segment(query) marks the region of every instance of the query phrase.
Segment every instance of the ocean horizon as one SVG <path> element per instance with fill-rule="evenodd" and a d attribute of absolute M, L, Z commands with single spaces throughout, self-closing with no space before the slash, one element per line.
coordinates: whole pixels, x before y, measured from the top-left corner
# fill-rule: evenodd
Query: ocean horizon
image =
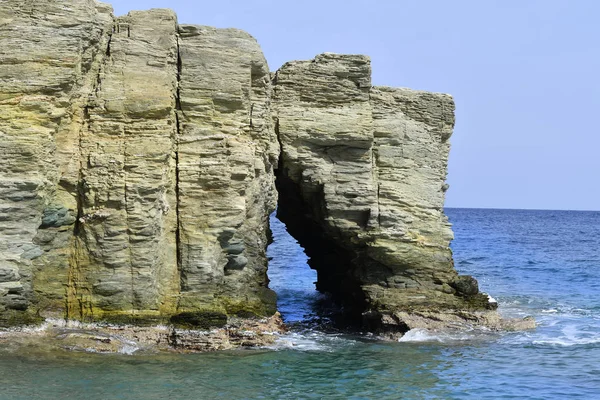
<path fill-rule="evenodd" d="M 556 209 L 548 208 L 550 209 L 538 208 L 516 208 L 494 207 L 444 207 L 444 210 L 462 209 L 467 210 L 487 210 L 510 211 L 555 211 L 559 212 L 563 211 L 572 212 L 600 212 L 600 210 L 576 209 Z"/>

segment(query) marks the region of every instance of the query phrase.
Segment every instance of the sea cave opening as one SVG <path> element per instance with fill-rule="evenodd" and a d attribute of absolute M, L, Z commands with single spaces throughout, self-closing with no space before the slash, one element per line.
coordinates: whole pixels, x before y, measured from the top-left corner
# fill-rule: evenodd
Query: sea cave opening
<path fill-rule="evenodd" d="M 321 221 L 327 220 L 328 213 L 325 206 L 324 189 L 322 185 L 299 185 L 290 178 L 288 170 L 280 158 L 279 167 L 276 171 L 276 187 L 278 194 L 278 202 L 277 209 L 270 217 L 271 242 L 267 249 L 269 286 L 277 295 L 277 308 L 287 324 L 294 324 L 328 330 L 348 329 L 359 328 L 362 324 L 365 300 L 359 282 L 356 278 L 353 261 L 357 259 L 357 254 L 351 250 L 340 246 L 335 232 L 325 230 Z"/>
<path fill-rule="evenodd" d="M 298 225 L 287 225 L 281 221 L 290 216 L 283 215 L 281 207 L 270 215 L 270 243 L 267 249 L 269 287 L 277 294 L 277 307 L 286 325 L 304 328 L 316 328 L 327 331 L 351 330 L 360 326 L 360 320 L 357 320 L 356 310 L 362 310 L 342 296 L 346 294 L 341 287 L 346 280 L 342 275 L 343 266 L 347 265 L 345 257 L 333 261 L 332 254 L 325 254 L 321 248 L 315 246 L 315 242 L 331 243 L 321 237 L 315 237 L 311 240 L 306 239 L 314 233 Z M 326 271 L 318 267 L 323 265 L 324 258 L 332 269 Z"/>
<path fill-rule="evenodd" d="M 277 212 L 273 212 L 270 217 L 271 242 L 266 250 L 269 262 L 268 269 L 269 287 L 277 293 L 277 308 L 287 324 L 293 324 L 314 322 L 321 317 L 320 307 L 326 296 L 317 291 L 315 286 L 317 279 L 317 274 L 315 270 L 310 268 L 308 262 L 309 258 L 306 254 L 304 249 L 292 235 L 288 233 L 286 225 L 277 217 Z"/>

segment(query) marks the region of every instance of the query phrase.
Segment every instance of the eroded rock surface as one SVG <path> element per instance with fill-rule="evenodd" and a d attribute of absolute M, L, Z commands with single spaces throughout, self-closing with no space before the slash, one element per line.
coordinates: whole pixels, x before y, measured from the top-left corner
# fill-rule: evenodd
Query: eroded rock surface
<path fill-rule="evenodd" d="M 276 310 L 276 296 L 267 286 L 267 261 L 266 256 L 268 216 L 275 209 L 277 198 L 274 186 L 273 169 L 277 162 L 279 150 L 270 115 L 271 82 L 267 64 L 256 40 L 243 31 L 185 25 L 180 27 L 180 62 L 178 170 L 178 200 L 181 289 L 180 309 L 184 312 L 202 311 L 208 309 L 228 314 L 249 315 L 272 315 Z"/>
<path fill-rule="evenodd" d="M 79 182 L 80 163 L 79 134 L 84 123 L 86 105 L 94 88 L 113 24 L 110 7 L 90 0 L 72 2 L 67 6 L 62 1 L 4 1 L 0 3 L 0 266 L 0 319 L 3 323 L 16 324 L 32 320 L 39 313 L 31 310 L 33 303 L 35 308 L 58 305 L 64 310 L 66 285 L 70 271 L 69 260 L 73 252 L 73 230 L 78 214 L 77 189 Z"/>
<path fill-rule="evenodd" d="M 470 277 L 457 277 L 449 244 L 453 236 L 443 210 L 449 141 L 454 124 L 454 103 L 449 95 L 383 87 L 372 87 L 370 81 L 370 60 L 364 56 L 323 54 L 310 61 L 291 62 L 283 66 L 274 77 L 274 110 L 282 152 L 278 176 L 278 187 L 281 197 L 278 215 L 303 245 L 311 258 L 310 265 L 318 271 L 318 288 L 331 292 L 369 327 L 406 329 L 402 313 L 426 310 L 442 313 L 454 310 L 478 310 L 492 308 L 485 295 L 479 293 L 475 280 Z"/>
<path fill-rule="evenodd" d="M 177 76 L 177 22 L 174 13 L 164 10 L 152 10 L 147 12 L 132 12 L 127 16 L 116 19 L 108 41 L 95 88 L 85 109 L 86 119 L 80 133 L 79 142 L 81 156 L 79 190 L 80 213 L 76 223 L 69 278 L 68 314 L 84 319 L 105 318 L 147 318 L 175 311 L 179 284 L 176 253 L 176 173 L 175 156 L 177 141 L 176 106 Z"/>
<path fill-rule="evenodd" d="M 370 60 L 366 56 L 323 54 L 310 61 L 289 62 L 272 76 L 258 44 L 247 32 L 179 24 L 173 11 L 152 9 L 115 18 L 110 7 L 93 0 L 57 1 L 4 0 L 0 6 L 0 325 L 21 325 L 51 317 L 90 322 L 105 321 L 141 325 L 166 323 L 185 328 L 235 327 L 236 318 L 267 317 L 275 314 L 275 294 L 268 288 L 267 269 L 268 215 L 276 208 L 275 168 L 279 193 L 279 215 L 306 250 L 318 275 L 317 288 L 332 295 L 369 329 L 398 331 L 424 326 L 442 314 L 441 320 L 491 320 L 480 316 L 493 306 L 478 289 L 474 278 L 456 276 L 449 244 L 453 236 L 443 210 L 449 140 L 454 124 L 454 103 L 449 95 L 371 86 Z M 206 345 L 204 337 L 182 334 L 172 339 L 199 348 Z"/>
<path fill-rule="evenodd" d="M 20 324 L 50 316 L 87 321 L 106 321 L 142 324 L 159 323 L 224 325 L 230 316 L 266 316 L 275 313 L 275 294 L 267 288 L 266 259 L 268 216 L 276 206 L 273 168 L 280 154 L 270 115 L 271 82 L 267 64 L 255 39 L 242 31 L 178 25 L 176 15 L 170 10 L 137 11 L 115 19 L 109 6 L 91 0 L 34 2 L 10 0 L 0 3 L 0 171 L 0 317 L 4 325 Z"/>

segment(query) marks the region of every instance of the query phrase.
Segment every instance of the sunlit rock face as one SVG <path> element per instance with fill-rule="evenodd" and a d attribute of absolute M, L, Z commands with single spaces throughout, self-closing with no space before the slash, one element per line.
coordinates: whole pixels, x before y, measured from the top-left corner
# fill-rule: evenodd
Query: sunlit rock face
<path fill-rule="evenodd" d="M 312 267 L 318 271 L 318 289 L 330 292 L 369 326 L 395 325 L 400 329 L 406 328 L 401 312 L 472 310 L 487 307 L 487 299 L 476 290 L 460 291 L 462 279 L 456 275 L 449 245 L 453 235 L 443 210 L 449 143 L 454 124 L 454 102 L 449 95 L 393 88 L 371 86 L 370 60 L 365 56 L 322 54 L 313 60 L 286 63 L 275 75 L 273 105 L 276 128 L 282 150 L 278 178 L 280 197 L 279 216 L 306 249 Z"/>
<path fill-rule="evenodd" d="M 371 86 L 369 59 L 364 56 L 323 54 L 310 61 L 290 62 L 271 75 L 259 45 L 248 33 L 237 30 L 178 24 L 173 11 L 152 9 L 114 18 L 110 6 L 91 0 L 37 2 L 5 0 L 0 3 L 0 325 L 20 325 L 47 317 L 142 324 L 173 323 L 184 326 L 223 326 L 232 317 L 273 316 L 276 296 L 268 287 L 267 271 L 268 215 L 277 207 L 276 174 L 280 196 L 279 215 L 306 250 L 318 275 L 318 289 L 331 293 L 371 329 L 404 329 L 414 312 L 453 313 L 485 309 L 488 303 L 471 277 L 456 277 L 449 246 L 452 234 L 443 211 L 447 157 L 454 120 L 453 99 L 447 95 Z"/>
<path fill-rule="evenodd" d="M 270 113 L 271 84 L 269 70 L 263 54 L 255 39 L 243 31 L 232 29 L 219 29 L 186 25 L 179 28 L 180 80 L 179 90 L 178 195 L 180 282 L 181 282 L 179 312 L 204 311 L 207 307 L 231 316 L 272 315 L 276 310 L 276 295 L 267 288 L 267 267 L 266 250 L 268 238 L 268 216 L 276 207 L 277 196 L 275 191 L 273 170 L 279 155 L 279 148 Z"/>
<path fill-rule="evenodd" d="M 16 324 L 37 317 L 39 308 L 66 312 L 67 287 L 75 272 L 75 259 L 80 257 L 74 230 L 79 214 L 82 165 L 87 164 L 87 160 L 82 160 L 81 132 L 88 123 L 87 107 L 98 85 L 98 79 L 114 24 L 110 7 L 91 1 L 76 1 L 66 5 L 61 1 L 2 1 L 0 5 L 0 252 L 0 314 L 2 321 Z"/>
<path fill-rule="evenodd" d="M 176 15 L 170 10 L 151 10 L 114 18 L 110 7 L 90 0 L 30 2 L 12 1 L 0 3 L 0 138 L 0 200 L 0 314 L 4 323 L 16 324 L 51 315 L 75 319 L 143 323 L 174 321 L 222 324 L 229 315 L 272 315 L 275 311 L 275 295 L 267 288 L 266 255 L 268 216 L 276 207 L 273 168 L 280 154 L 269 111 L 271 88 L 268 66 L 255 39 L 242 31 L 178 25 Z"/>

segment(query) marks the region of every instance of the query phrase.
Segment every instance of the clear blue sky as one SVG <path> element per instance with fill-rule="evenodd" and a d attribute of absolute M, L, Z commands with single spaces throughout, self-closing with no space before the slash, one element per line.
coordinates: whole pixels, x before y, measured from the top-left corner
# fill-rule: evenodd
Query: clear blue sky
<path fill-rule="evenodd" d="M 177 12 L 180 22 L 244 29 L 257 38 L 273 71 L 289 60 L 309 59 L 322 52 L 357 53 L 371 55 L 374 85 L 400 86 L 453 94 L 457 105 L 457 122 L 452 142 L 448 183 L 447 207 L 478 207 L 600 210 L 600 1 L 592 0 L 350 0 L 290 1 L 252 0 L 187 1 L 183 0 L 112 0 L 116 15 L 122 15 L 131 10 L 158 7 L 172 8 Z"/>

